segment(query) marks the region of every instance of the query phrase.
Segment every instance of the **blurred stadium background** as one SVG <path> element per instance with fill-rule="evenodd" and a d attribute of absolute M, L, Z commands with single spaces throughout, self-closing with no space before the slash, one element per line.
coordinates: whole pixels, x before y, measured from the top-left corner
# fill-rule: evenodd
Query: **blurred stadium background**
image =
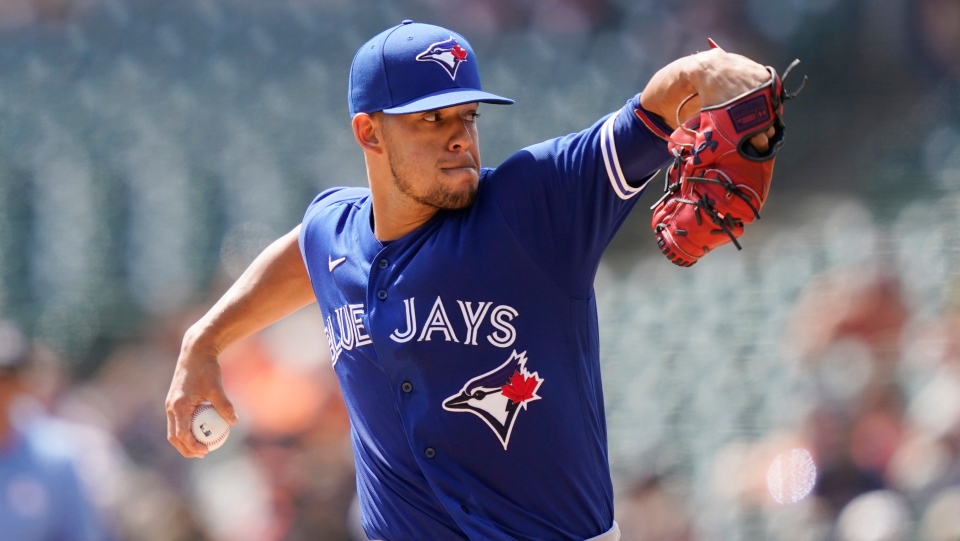
<path fill-rule="evenodd" d="M 958 0 L 291 0 L 0 0 L 0 317 L 19 326 L 32 342 L 31 399 L 17 399 L 7 412 L 18 426 L 53 418 L 104 527 L 103 539 L 141 541 L 358 540 L 349 432 L 315 306 L 230 349 L 223 357 L 226 385 L 243 421 L 223 448 L 202 461 L 183 460 L 166 441 L 163 402 L 183 332 L 269 241 L 296 225 L 312 195 L 329 186 L 365 184 L 362 157 L 350 135 L 345 95 L 349 62 L 364 40 L 405 18 L 446 25 L 468 36 L 478 55 L 486 89 L 518 99 L 513 108 L 484 107 L 481 128 L 485 165 L 495 165 L 524 145 L 580 129 L 623 104 L 662 64 L 706 48 L 706 38 L 781 70 L 797 56 L 810 84 L 787 111 L 788 136 L 764 218 L 747 232 L 742 253 L 727 246 L 691 269 L 674 268 L 655 249 L 646 208 L 660 196 L 656 180 L 609 251 L 597 281 L 612 466 L 625 541 L 875 541 L 960 540 L 960 12 Z M 46 501 L 20 483 L 0 488 L 0 508 L 38 517 Z"/>

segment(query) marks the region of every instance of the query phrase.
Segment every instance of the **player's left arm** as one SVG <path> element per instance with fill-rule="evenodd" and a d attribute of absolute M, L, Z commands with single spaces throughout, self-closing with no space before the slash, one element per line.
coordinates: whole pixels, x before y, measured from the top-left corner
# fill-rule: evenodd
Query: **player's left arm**
<path fill-rule="evenodd" d="M 670 132 L 669 126 L 650 113 L 642 111 L 639 95 L 634 95 L 621 107 L 582 131 L 542 142 L 518 151 L 496 169 L 487 185 L 493 194 L 508 225 L 528 253 L 559 286 L 578 299 L 588 297 L 592 289 L 592 278 L 603 252 L 643 192 L 646 182 L 670 160 L 666 139 Z"/>
<path fill-rule="evenodd" d="M 592 285 L 592 275 L 605 249 L 642 193 L 647 181 L 671 159 L 667 143 L 678 121 L 691 117 L 702 107 L 717 104 L 736 97 L 768 80 L 771 76 L 767 69 L 748 58 L 716 49 L 676 60 L 657 72 L 639 95 L 631 99 L 619 110 L 580 132 L 531 146 L 517 153 L 498 168 L 495 176 L 505 180 L 493 184 L 502 212 L 515 233 L 531 255 L 560 285 L 576 295 L 587 295 Z M 772 131 L 754 136 L 757 151 L 766 151 Z M 548 233 L 561 241 L 554 243 L 543 242 Z"/>

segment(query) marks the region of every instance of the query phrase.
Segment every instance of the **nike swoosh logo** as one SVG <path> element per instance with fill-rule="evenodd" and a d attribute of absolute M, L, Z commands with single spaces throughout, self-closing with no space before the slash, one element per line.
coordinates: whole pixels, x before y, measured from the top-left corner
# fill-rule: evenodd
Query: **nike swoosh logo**
<path fill-rule="evenodd" d="M 332 256 L 328 256 L 329 271 L 332 272 L 335 268 L 346 260 L 346 257 L 342 257 L 335 260 L 332 259 Z"/>

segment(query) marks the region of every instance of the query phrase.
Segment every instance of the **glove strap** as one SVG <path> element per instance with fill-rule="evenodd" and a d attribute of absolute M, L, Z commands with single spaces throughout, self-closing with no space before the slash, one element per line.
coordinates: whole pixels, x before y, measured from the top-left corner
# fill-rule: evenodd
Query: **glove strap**
<path fill-rule="evenodd" d="M 803 80 L 801 83 L 800 87 L 793 92 L 787 92 L 784 88 L 782 100 L 785 101 L 797 97 L 804 89 L 808 79 L 805 74 Z M 781 80 L 781 84 L 786 80 L 793 68 L 800 64 L 799 59 L 794 59 L 786 69 L 780 79 Z"/>

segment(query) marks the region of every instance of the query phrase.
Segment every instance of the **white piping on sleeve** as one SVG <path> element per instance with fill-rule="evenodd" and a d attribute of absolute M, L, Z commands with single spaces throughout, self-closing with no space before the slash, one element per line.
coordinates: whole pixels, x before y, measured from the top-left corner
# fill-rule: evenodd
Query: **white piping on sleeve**
<path fill-rule="evenodd" d="M 611 184 L 616 193 L 621 199 L 626 200 L 636 196 L 643 191 L 645 186 L 637 187 L 630 186 L 626 180 L 621 167 L 617 154 L 614 135 L 614 125 L 619 112 L 611 115 L 601 128 L 601 151 L 608 176 Z"/>

